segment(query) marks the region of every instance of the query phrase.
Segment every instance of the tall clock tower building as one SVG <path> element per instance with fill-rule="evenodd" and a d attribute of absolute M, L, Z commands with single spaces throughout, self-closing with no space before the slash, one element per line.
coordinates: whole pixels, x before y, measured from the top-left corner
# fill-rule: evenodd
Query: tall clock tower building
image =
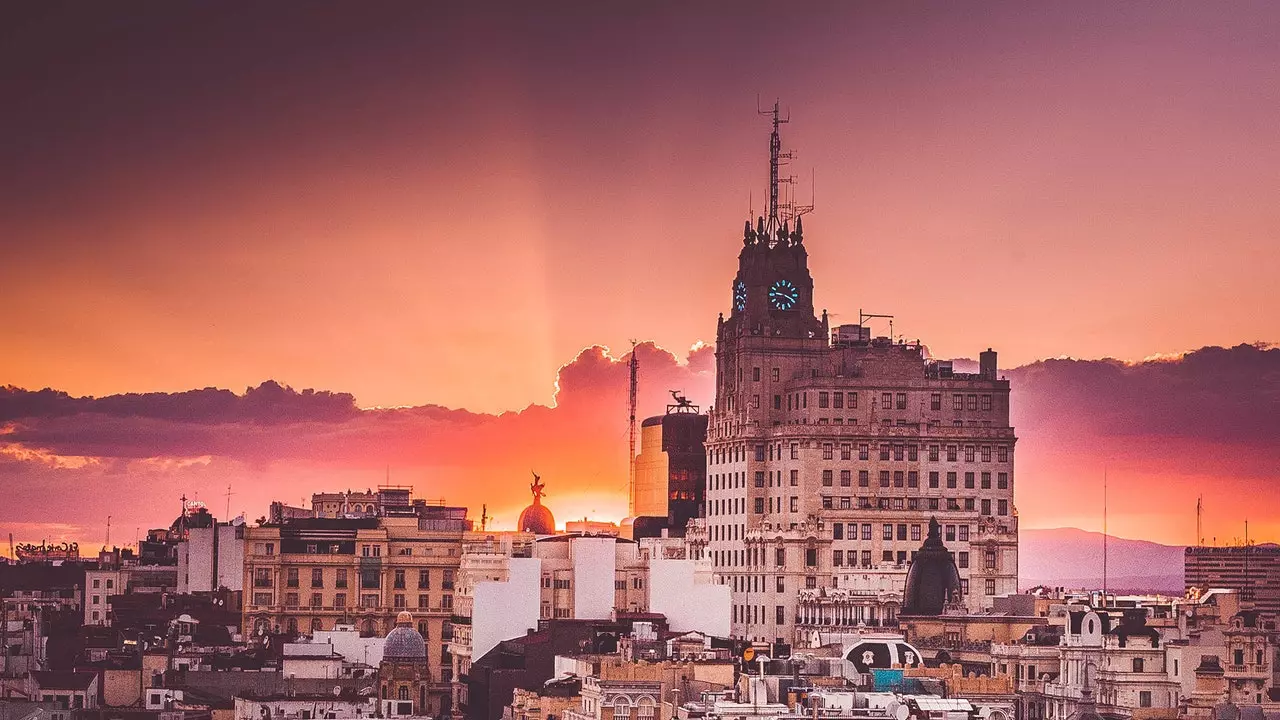
<path fill-rule="evenodd" d="M 996 352 L 984 351 L 978 373 L 956 373 L 949 363 L 928 358 L 924 345 L 871 337 L 870 328 L 852 324 L 830 329 L 825 311 L 816 314 L 802 219 L 777 202 L 778 122 L 776 111 L 771 146 L 771 198 L 768 216 L 744 227 L 728 317 L 720 316 L 716 339 L 716 397 L 708 423 L 706 517 L 691 539 L 700 544 L 722 582 L 732 587 L 732 634 L 754 641 L 807 643 L 817 633 L 853 632 L 862 627 L 895 627 L 905 572 L 933 517 L 941 524 L 944 544 L 957 558 L 965 604 L 974 610 L 990 608 L 994 596 L 1017 591 L 1017 517 L 1013 504 L 1015 435 L 1009 423 L 1009 385 L 996 371 Z"/>

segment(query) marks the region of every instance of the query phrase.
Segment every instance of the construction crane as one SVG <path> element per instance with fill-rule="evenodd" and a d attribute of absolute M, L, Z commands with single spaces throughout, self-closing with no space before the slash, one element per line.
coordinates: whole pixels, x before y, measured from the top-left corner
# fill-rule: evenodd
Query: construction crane
<path fill-rule="evenodd" d="M 629 514 L 635 515 L 635 468 L 636 446 L 636 424 L 638 377 L 638 361 L 636 353 L 637 341 L 633 339 L 631 343 L 632 347 L 629 365 L 629 455 L 628 459 L 629 477 L 628 485 L 629 495 Z"/>

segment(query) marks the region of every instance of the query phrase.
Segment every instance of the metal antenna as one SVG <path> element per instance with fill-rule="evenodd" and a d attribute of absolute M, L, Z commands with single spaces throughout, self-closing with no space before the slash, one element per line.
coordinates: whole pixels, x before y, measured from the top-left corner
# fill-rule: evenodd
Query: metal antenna
<path fill-rule="evenodd" d="M 1107 529 L 1107 471 L 1104 465 L 1103 509 L 1103 606 L 1105 609 L 1107 602 L 1107 585 L 1108 575 L 1107 571 L 1108 553 L 1107 546 L 1108 542 Z"/>
<path fill-rule="evenodd" d="M 789 122 L 789 118 L 782 118 L 780 114 L 780 105 L 776 99 L 771 110 L 763 110 L 759 108 L 759 101 L 757 97 L 757 114 L 772 115 L 772 131 L 770 137 L 769 205 L 766 220 L 766 229 L 771 236 L 780 227 L 779 208 L 779 169 L 782 161 L 790 158 L 790 154 L 781 153 L 780 125 Z"/>
<path fill-rule="evenodd" d="M 230 520 L 230 516 L 231 498 L 234 493 L 232 491 L 232 487 L 230 484 L 227 486 L 226 499 L 227 497 L 226 510 L 226 514 L 223 518 L 228 521 Z"/>

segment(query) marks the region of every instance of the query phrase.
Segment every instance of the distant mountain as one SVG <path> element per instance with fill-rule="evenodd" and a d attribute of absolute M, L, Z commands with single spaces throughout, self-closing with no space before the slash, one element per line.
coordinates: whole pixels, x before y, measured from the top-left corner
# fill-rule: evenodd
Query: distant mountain
<path fill-rule="evenodd" d="M 1098 589 L 1103 585 L 1103 534 L 1074 528 L 1020 529 L 1020 586 L 1024 588 L 1042 585 Z M 1107 543 L 1107 586 L 1109 590 L 1136 592 L 1157 592 L 1181 594 L 1184 590 L 1183 575 L 1184 547 L 1109 536 Z"/>

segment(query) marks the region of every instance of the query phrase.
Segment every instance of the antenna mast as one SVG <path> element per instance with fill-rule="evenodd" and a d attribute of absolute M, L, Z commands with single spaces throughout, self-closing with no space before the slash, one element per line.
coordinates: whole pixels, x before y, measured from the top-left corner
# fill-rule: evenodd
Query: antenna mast
<path fill-rule="evenodd" d="M 231 498 L 234 493 L 232 491 L 232 486 L 229 484 L 227 487 L 226 497 L 227 499 L 225 521 L 230 521 L 230 516 Z"/>
<path fill-rule="evenodd" d="M 1201 495 L 1197 497 L 1196 514 L 1196 532 L 1195 545 L 1198 547 L 1203 545 L 1202 524 L 1202 506 L 1203 496 Z"/>
<path fill-rule="evenodd" d="M 638 359 L 636 353 L 637 340 L 631 340 L 632 349 L 629 364 L 629 453 L 628 461 L 629 473 L 629 487 L 630 513 L 634 518 L 636 511 L 635 465 L 636 449 L 636 422 L 638 378 Z"/>
<path fill-rule="evenodd" d="M 1107 586 L 1108 576 L 1107 569 L 1108 557 L 1107 512 L 1107 472 L 1104 466 L 1103 508 L 1103 595 L 1102 602 L 1104 609 L 1107 605 Z"/>

